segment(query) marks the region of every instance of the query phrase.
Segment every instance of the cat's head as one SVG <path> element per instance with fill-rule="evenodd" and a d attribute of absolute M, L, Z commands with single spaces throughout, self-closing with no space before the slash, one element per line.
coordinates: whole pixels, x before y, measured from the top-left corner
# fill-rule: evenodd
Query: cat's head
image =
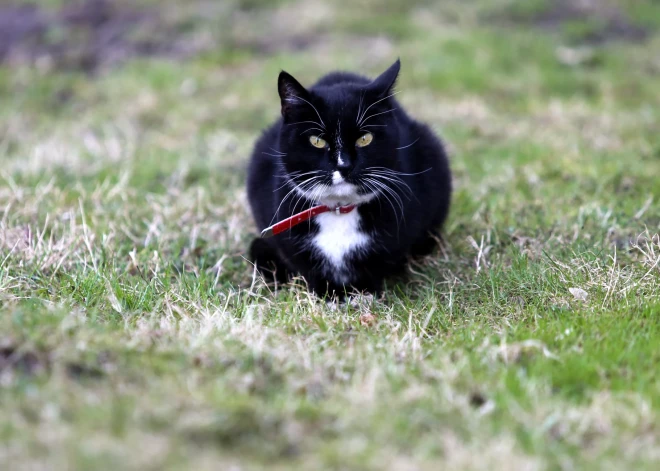
<path fill-rule="evenodd" d="M 279 150 L 285 174 L 294 191 L 313 201 L 329 205 L 362 203 L 372 199 L 378 192 L 379 178 L 373 178 L 374 173 L 392 169 L 396 160 L 399 135 L 393 96 L 393 90 L 400 68 L 399 59 L 372 82 L 356 80 L 341 81 L 341 74 L 335 75 L 337 81 L 330 78 L 309 91 L 287 72 L 280 72 L 278 84 L 283 119 L 279 139 Z"/>

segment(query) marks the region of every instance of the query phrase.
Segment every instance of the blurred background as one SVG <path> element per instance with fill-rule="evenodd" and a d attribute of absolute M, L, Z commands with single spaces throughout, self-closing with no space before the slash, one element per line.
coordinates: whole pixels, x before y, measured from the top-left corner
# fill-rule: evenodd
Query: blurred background
<path fill-rule="evenodd" d="M 4 97 L 2 114 L 14 117 L 1 123 L 6 137 L 8 127 L 32 134 L 45 126 L 53 128 L 50 118 L 92 126 L 110 122 L 131 127 L 133 132 L 163 131 L 161 145 L 176 150 L 193 136 L 204 137 L 227 128 L 239 146 L 276 115 L 275 74 L 283 67 L 308 84 L 324 73 L 337 67 L 374 75 L 397 57 L 403 58 L 402 99 L 438 124 L 454 124 L 466 119 L 491 121 L 488 126 L 497 126 L 497 117 L 486 117 L 483 102 L 493 111 L 525 111 L 556 99 L 578 99 L 590 104 L 620 103 L 625 106 L 657 105 L 657 81 L 647 80 L 660 74 L 657 32 L 660 27 L 660 3 L 655 0 L 486 0 L 456 1 L 406 0 L 224 0 L 220 1 L 146 0 L 1 0 L 0 7 L 0 91 Z M 221 133 L 208 145 L 212 147 L 232 138 Z M 67 164 L 67 158 L 54 159 L 54 164 Z"/>
<path fill-rule="evenodd" d="M 566 210 L 602 191 L 602 205 L 615 200 L 620 189 L 645 200 L 654 185 L 659 151 L 657 132 L 660 91 L 660 2 L 653 0 L 488 0 L 454 1 L 408 0 L 225 0 L 221 1 L 145 0 L 2 0 L 0 7 L 0 154 L 4 171 L 20 186 L 32 187 L 52 181 L 55 188 L 76 188 L 86 194 L 103 185 L 119 185 L 124 196 L 141 201 L 145 194 L 172 196 L 160 206 L 167 207 L 184 192 L 202 191 L 220 209 L 210 211 L 233 219 L 222 231 L 205 233 L 218 250 L 242 251 L 252 224 L 243 199 L 244 169 L 255 137 L 279 115 L 276 76 L 284 68 L 308 86 L 329 70 L 346 69 L 374 77 L 400 56 L 403 65 L 399 85 L 401 101 L 413 115 L 431 124 L 445 138 L 452 153 L 456 185 L 455 214 L 476 214 L 471 229 L 488 228 L 487 213 L 506 226 L 534 230 L 566 215 Z M 153 210 L 138 206 L 126 214 L 125 227 L 134 227 L 138 218 L 153 222 Z M 544 217 L 514 218 L 536 200 L 546 213 Z M 106 211 L 95 221 L 103 228 L 103 218 L 118 220 L 119 215 Z M 555 209 L 541 203 L 572 195 Z M 41 216 L 62 210 L 60 206 L 38 209 Z M 453 218 L 448 233 L 466 223 Z M 142 223 L 131 233 L 147 231 L 149 224 Z"/>

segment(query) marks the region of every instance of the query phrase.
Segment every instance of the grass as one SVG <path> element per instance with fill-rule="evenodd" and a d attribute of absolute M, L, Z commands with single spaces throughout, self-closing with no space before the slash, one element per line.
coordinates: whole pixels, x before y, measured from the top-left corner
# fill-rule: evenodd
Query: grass
<path fill-rule="evenodd" d="M 580 45 L 574 18 L 555 28 L 541 28 L 517 16 L 543 13 L 543 2 L 442 2 L 341 2 L 229 2 L 213 16 L 169 2 L 161 10 L 216 46 L 184 59 L 138 57 L 93 74 L 18 64 L 0 66 L 0 388 L 0 463 L 4 469 L 554 469 L 655 469 L 660 458 L 660 352 L 660 168 L 657 33 L 650 26 L 643 42 L 619 38 Z M 336 67 L 376 74 L 397 56 L 403 58 L 400 99 L 410 112 L 439 130 L 451 149 L 456 190 L 444 249 L 413 265 L 405 282 L 390 282 L 384 299 L 356 298 L 348 305 L 329 306 L 309 296 L 302 282 L 276 289 L 263 284 L 243 256 L 254 231 L 244 192 L 245 164 L 256 135 L 277 115 L 276 74 L 282 67 L 307 84 Z M 652 0 L 618 5 L 632 24 L 646 28 L 660 12 Z"/>

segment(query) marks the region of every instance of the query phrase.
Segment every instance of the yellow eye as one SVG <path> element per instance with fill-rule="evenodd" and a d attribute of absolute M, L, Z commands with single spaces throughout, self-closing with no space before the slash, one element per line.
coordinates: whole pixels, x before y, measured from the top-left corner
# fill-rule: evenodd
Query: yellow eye
<path fill-rule="evenodd" d="M 327 142 L 318 136 L 310 136 L 309 140 L 312 145 L 317 148 L 321 149 L 325 147 Z"/>
<path fill-rule="evenodd" d="M 371 133 L 367 133 L 362 136 L 356 141 L 356 145 L 359 147 L 364 147 L 370 144 L 373 140 L 373 136 Z"/>

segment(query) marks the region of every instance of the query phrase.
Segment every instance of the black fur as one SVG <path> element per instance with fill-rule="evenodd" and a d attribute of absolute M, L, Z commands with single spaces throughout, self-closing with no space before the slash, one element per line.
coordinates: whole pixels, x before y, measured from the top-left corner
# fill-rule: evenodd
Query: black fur
<path fill-rule="evenodd" d="M 256 144 L 250 162 L 247 186 L 250 205 L 259 230 L 317 204 L 351 204 L 350 199 L 362 198 L 380 188 L 380 196 L 358 206 L 360 230 L 369 235 L 369 243 L 347 254 L 342 270 L 338 270 L 311 241 L 321 228 L 314 219 L 270 239 L 255 239 L 250 250 L 251 258 L 266 276 L 284 283 L 291 275 L 302 274 L 311 289 L 319 294 L 343 294 L 352 288 L 362 291 L 379 292 L 386 277 L 402 272 L 407 257 L 428 254 L 434 248 L 434 237 L 448 214 L 451 191 L 451 176 L 447 158 L 441 142 L 427 126 L 410 118 L 391 94 L 401 66 L 398 61 L 374 81 L 351 73 L 336 72 L 325 76 L 307 90 L 286 72 L 281 72 L 278 82 L 282 117 L 264 132 Z M 358 188 L 354 197 L 334 195 L 332 183 L 334 171 L 339 171 L 346 182 Z M 328 186 L 324 194 L 302 196 L 292 188 L 310 189 L 315 182 Z M 328 143 L 324 149 L 315 148 L 309 141 L 310 135 L 320 135 Z M 358 147 L 355 142 L 368 131 L 373 135 L 373 141 L 365 147 Z M 369 166 L 390 169 L 379 177 L 369 176 Z M 362 115 L 362 127 L 357 126 L 358 114 Z M 388 190 L 378 186 L 374 180 L 386 185 Z M 384 175 L 394 178 L 395 171 L 398 181 L 393 182 Z M 318 172 L 307 176 L 301 174 L 312 171 Z"/>

